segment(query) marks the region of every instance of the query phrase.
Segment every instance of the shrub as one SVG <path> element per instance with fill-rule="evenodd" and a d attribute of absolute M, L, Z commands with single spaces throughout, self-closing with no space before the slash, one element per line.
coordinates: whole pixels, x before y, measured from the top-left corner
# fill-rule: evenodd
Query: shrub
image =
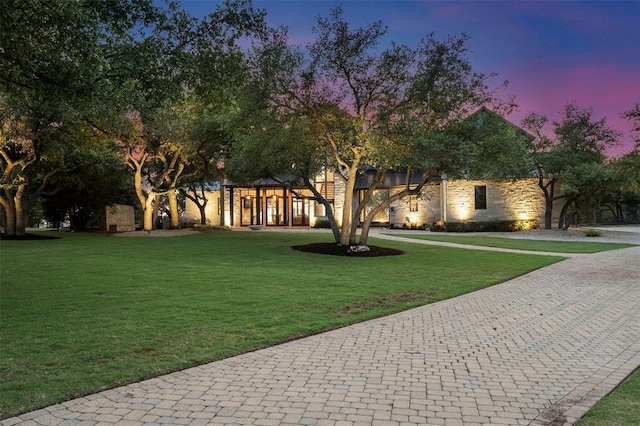
<path fill-rule="evenodd" d="M 584 235 L 588 237 L 599 237 L 603 234 L 601 232 L 595 229 L 588 229 L 584 231 Z"/>
<path fill-rule="evenodd" d="M 318 216 L 320 217 L 316 217 L 314 224 L 311 226 L 314 228 L 331 228 L 330 222 L 328 218 L 325 216 Z"/>
<path fill-rule="evenodd" d="M 444 232 L 445 230 L 445 222 L 443 221 L 437 221 L 431 225 L 430 230 L 433 232 Z"/>
<path fill-rule="evenodd" d="M 446 222 L 443 229 L 447 232 L 511 232 L 522 231 L 536 228 L 538 224 L 536 220 L 505 220 L 501 221 L 484 221 L 462 222 Z"/>

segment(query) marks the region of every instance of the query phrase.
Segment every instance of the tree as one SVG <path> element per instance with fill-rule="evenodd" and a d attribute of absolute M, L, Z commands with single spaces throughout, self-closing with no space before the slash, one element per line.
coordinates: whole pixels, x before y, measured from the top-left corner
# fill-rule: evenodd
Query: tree
<path fill-rule="evenodd" d="M 596 193 L 599 198 L 600 203 L 594 206 L 599 212 L 601 208 L 608 210 L 611 214 L 614 221 L 618 223 L 631 222 L 639 222 L 638 209 L 640 206 L 640 153 L 637 149 L 632 151 L 619 157 L 608 160 L 605 165 L 607 172 L 606 179 L 601 180 L 604 184 L 600 192 Z"/>
<path fill-rule="evenodd" d="M 262 167 L 273 175 L 287 171 L 303 181 L 320 202 L 330 207 L 314 187 L 311 180 L 323 166 L 333 168 L 346 187 L 339 230 L 332 219 L 332 227 L 338 243 L 354 245 L 361 214 L 366 215 L 358 244 L 366 245 L 369 227 L 375 215 L 398 199 L 418 193 L 431 178 L 444 173 L 462 173 L 465 167 L 463 159 L 472 152 L 470 141 L 462 132 L 471 128 L 462 122 L 482 105 L 498 101 L 486 83 L 491 76 L 474 71 L 468 58 L 468 36 L 439 41 L 431 33 L 414 49 L 396 43 L 383 50 L 378 45 L 387 31 L 380 22 L 352 30 L 342 16 L 342 8 L 334 8 L 328 18 L 318 18 L 315 41 L 307 47 L 307 54 L 288 46 L 285 32 L 276 33 L 254 58 L 248 110 L 240 110 L 242 118 L 253 115 L 252 127 L 242 129 L 242 140 L 236 146 L 234 156 L 238 163 L 250 163 L 243 154 L 265 149 L 279 154 L 278 160 L 272 160 Z M 382 200 L 373 196 L 387 174 L 393 171 L 404 171 L 408 177 L 404 189 Z M 363 200 L 355 203 L 353 197 L 356 180 L 365 166 L 375 168 L 376 174 Z M 263 143 L 271 136 L 284 135 L 280 142 Z M 278 117 L 267 123 L 265 117 Z"/>
<path fill-rule="evenodd" d="M 196 121 L 191 128 L 191 139 L 193 143 L 193 150 L 186 174 L 183 180 L 183 192 L 185 197 L 193 202 L 199 210 L 201 225 L 207 225 L 206 210 L 208 199 L 206 193 L 215 183 L 223 180 L 223 153 L 229 143 L 229 137 L 222 123 L 217 115 L 208 115 L 204 113 L 199 115 Z"/>
<path fill-rule="evenodd" d="M 544 126 L 549 121 L 546 117 L 531 113 L 523 121 L 521 126 L 535 136 L 530 145 L 530 150 L 537 174 L 539 186 L 545 196 L 545 228 L 550 229 L 552 225 L 553 204 L 557 200 L 565 200 L 560 216 L 559 229 L 568 226 L 566 215 L 569 205 L 588 190 L 593 173 L 583 173 L 588 170 L 593 171 L 596 164 L 603 164 L 606 157 L 605 152 L 606 148 L 618 144 L 621 133 L 607 125 L 606 118 L 598 120 L 593 117 L 593 108 L 580 108 L 573 103 L 568 103 L 563 110 L 561 120 L 553 122 L 554 140 L 546 136 Z M 557 186 L 562 181 L 564 190 L 558 195 Z M 583 182 L 577 181 L 584 176 Z"/>
<path fill-rule="evenodd" d="M 551 229 L 552 225 L 553 211 L 553 206 L 555 201 L 563 198 L 565 195 L 556 193 L 559 173 L 563 166 L 562 160 L 554 155 L 553 149 L 555 145 L 552 139 L 547 136 L 545 132 L 545 127 L 548 122 L 547 116 L 530 113 L 522 120 L 522 127 L 534 136 L 530 145 L 530 151 L 538 180 L 538 185 L 544 195 L 545 201 L 545 216 L 544 223 L 545 229 Z"/>
<path fill-rule="evenodd" d="M 640 150 L 640 101 L 638 101 L 630 110 L 626 111 L 622 114 L 622 117 L 627 119 L 632 122 L 632 128 L 631 132 L 634 139 L 635 145 L 635 150 Z"/>
<path fill-rule="evenodd" d="M 54 175 L 69 170 L 70 166 L 65 161 L 76 149 L 75 143 L 67 143 L 76 140 L 75 134 L 69 127 L 47 118 L 45 114 L 36 112 L 41 110 L 36 108 L 40 105 L 33 105 L 32 109 L 35 113 L 26 112 L 17 105 L 10 104 L 8 100 L 0 98 L 0 188 L 1 186 L 0 198 L 7 235 L 25 236 L 26 219 L 25 215 L 32 200 L 36 199 L 43 192 Z"/>
<path fill-rule="evenodd" d="M 47 187 L 40 195 L 39 200 L 44 218 L 53 223 L 60 223 L 64 220 L 69 219 L 71 229 L 78 230 L 103 228 L 105 223 L 105 206 L 112 204 L 133 204 L 135 200 L 130 190 L 132 186 L 131 177 L 122 161 L 116 154 L 116 149 L 111 141 L 104 141 L 87 138 L 73 154 L 66 159 L 70 169 L 63 173 L 58 173 L 51 178 Z"/>
<path fill-rule="evenodd" d="M 116 110 L 131 100 L 131 95 L 142 79 L 150 82 L 148 87 L 159 83 L 155 76 L 167 74 L 148 72 L 150 67 L 138 67 L 145 58 L 157 65 L 158 59 L 151 55 L 145 32 L 165 27 L 166 17 L 164 10 L 149 0 L 118 0 L 105 5 L 99 2 L 76 2 L 41 0 L 25 1 L 9 0 L 0 4 L 0 94 L 3 104 L 3 131 L 2 150 L 3 196 L 2 203 L 7 222 L 17 223 L 8 230 L 22 235 L 25 211 L 22 201 L 26 197 L 35 199 L 53 175 L 63 170 L 69 171 L 65 161 L 89 132 L 84 132 L 88 123 L 97 128 L 113 127 L 109 120 L 117 116 Z M 175 5 L 169 4 L 168 11 L 175 10 Z"/>
<path fill-rule="evenodd" d="M 239 45 L 239 40 L 252 38 L 264 31 L 264 12 L 254 10 L 250 1 L 240 0 L 226 3 L 201 21 L 178 18 L 171 32 L 162 35 L 155 44 L 160 46 L 159 51 L 168 58 L 166 62 L 172 66 L 166 73 L 169 77 L 168 84 L 174 95 L 167 96 L 167 89 L 147 88 L 143 104 L 138 110 L 146 131 L 142 140 L 137 141 L 146 144 L 148 167 L 147 186 L 157 188 L 149 193 L 150 199 L 164 193 L 168 199 L 172 229 L 180 226 L 177 204 L 177 191 L 179 187 L 193 183 L 198 173 L 206 171 L 206 167 L 194 167 L 203 160 L 203 155 L 208 156 L 204 161 L 212 162 L 219 151 L 212 147 L 212 135 L 204 135 L 201 127 L 214 122 L 234 108 L 236 91 L 243 81 L 245 62 L 244 54 Z M 160 101 L 150 106 L 147 99 L 150 89 Z M 214 136 L 220 136 L 219 125 L 208 129 Z M 128 162 L 133 157 L 127 154 Z M 140 195 L 140 185 L 136 191 Z"/>

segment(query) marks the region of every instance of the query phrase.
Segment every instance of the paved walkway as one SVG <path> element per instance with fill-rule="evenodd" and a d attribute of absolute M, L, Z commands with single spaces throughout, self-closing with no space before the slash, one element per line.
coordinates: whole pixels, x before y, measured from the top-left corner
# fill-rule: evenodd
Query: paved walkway
<path fill-rule="evenodd" d="M 617 385 L 640 364 L 640 247 L 571 258 L 496 286 L 467 295 L 311 337 L 73 400 L 0 422 L 2 426 L 19 424 L 38 425 L 250 424 L 255 425 L 555 425 L 571 424 Z"/>

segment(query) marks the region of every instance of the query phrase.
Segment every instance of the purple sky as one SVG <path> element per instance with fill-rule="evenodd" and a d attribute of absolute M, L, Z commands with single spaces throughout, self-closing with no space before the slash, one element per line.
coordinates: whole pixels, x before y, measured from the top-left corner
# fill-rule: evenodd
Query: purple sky
<path fill-rule="evenodd" d="M 379 20 L 389 27 L 385 41 L 403 43 L 414 48 L 422 37 L 433 31 L 437 39 L 466 33 L 470 36 L 471 60 L 478 71 L 499 73 L 494 85 L 507 79 L 511 85 L 502 93 L 515 96 L 520 109 L 506 118 L 517 124 L 529 112 L 544 114 L 552 120 L 558 119 L 565 104 L 574 101 L 580 107 L 593 107 L 597 119 L 606 117 L 608 123 L 624 133 L 623 146 L 610 151 L 611 156 L 629 152 L 633 146 L 629 122 L 620 118 L 620 113 L 631 108 L 640 98 L 640 1 L 368 1 L 346 0 L 342 2 L 330 1 L 290 1 L 254 0 L 254 6 L 267 10 L 268 24 L 288 26 L 291 43 L 305 45 L 314 38 L 311 31 L 318 15 L 327 16 L 331 7 L 342 4 L 345 16 L 355 27 Z M 195 15 L 202 16 L 213 10 L 220 2 L 213 0 L 183 0 L 183 7 Z"/>

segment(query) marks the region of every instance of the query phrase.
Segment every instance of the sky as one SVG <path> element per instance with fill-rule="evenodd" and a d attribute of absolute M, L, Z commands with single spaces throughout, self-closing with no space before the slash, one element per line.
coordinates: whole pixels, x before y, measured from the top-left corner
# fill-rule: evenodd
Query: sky
<path fill-rule="evenodd" d="M 465 34 L 470 35 L 471 61 L 476 71 L 499 74 L 492 82 L 496 87 L 504 80 L 510 81 L 508 87 L 500 92 L 503 97 L 514 96 L 519 109 L 505 118 L 518 125 L 523 117 L 530 112 L 546 115 L 551 121 L 560 119 L 564 106 L 571 102 L 582 108 L 593 107 L 595 119 L 606 118 L 609 125 L 624 133 L 622 146 L 609 150 L 611 157 L 628 152 L 633 148 L 630 122 L 619 117 L 621 112 L 631 109 L 640 99 L 640 0 L 624 1 L 478 1 L 422 1 L 358 0 L 331 1 L 325 0 L 253 0 L 254 7 L 267 10 L 267 22 L 272 26 L 288 26 L 290 43 L 304 46 L 314 40 L 312 30 L 318 16 L 327 17 L 332 7 L 342 5 L 345 19 L 355 26 L 363 26 L 379 20 L 387 26 L 386 43 L 394 42 L 416 47 L 421 38 L 433 32 L 438 39 Z M 183 8 L 196 16 L 203 16 L 213 11 L 220 2 L 215 0 L 182 0 Z"/>

